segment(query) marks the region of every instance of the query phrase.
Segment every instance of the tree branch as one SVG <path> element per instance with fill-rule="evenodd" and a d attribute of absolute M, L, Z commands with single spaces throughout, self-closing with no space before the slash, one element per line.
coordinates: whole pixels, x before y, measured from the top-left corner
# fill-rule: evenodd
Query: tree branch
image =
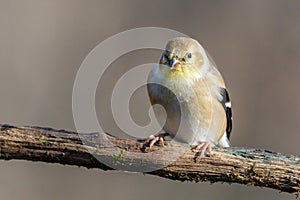
<path fill-rule="evenodd" d="M 50 128 L 34 127 L 18 127 L 7 125 L 0 125 L 0 159 L 10 160 L 11 159 L 17 159 L 82 166 L 89 168 L 99 168 L 103 170 L 110 170 L 117 169 L 131 171 L 148 171 L 147 174 L 157 175 L 166 178 L 183 181 L 193 181 L 197 182 L 202 181 L 236 183 L 266 187 L 299 195 L 300 189 L 300 158 L 296 156 L 288 155 L 262 150 L 242 148 L 214 148 L 209 157 L 195 159 L 195 153 L 186 145 L 169 140 L 166 147 L 154 147 L 153 151 L 149 153 L 142 152 L 144 142 L 130 139 L 123 139 L 117 138 L 105 133 L 80 134 L 63 130 L 55 130 Z"/>

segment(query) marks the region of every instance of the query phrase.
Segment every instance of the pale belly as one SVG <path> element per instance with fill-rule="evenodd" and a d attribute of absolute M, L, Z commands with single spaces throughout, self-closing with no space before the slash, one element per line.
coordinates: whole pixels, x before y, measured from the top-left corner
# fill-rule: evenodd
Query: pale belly
<path fill-rule="evenodd" d="M 211 103 L 204 105 L 199 106 L 198 97 L 189 97 L 188 94 L 183 94 L 176 97 L 164 89 L 158 88 L 159 86 L 154 87 L 150 87 L 150 94 L 152 88 L 152 95 L 155 99 L 155 103 L 162 105 L 165 109 L 167 116 L 163 115 L 162 116 L 162 112 L 154 107 L 154 111 L 158 120 L 161 124 L 165 132 L 169 133 L 171 137 L 181 142 L 187 143 L 191 145 L 196 145 L 202 142 L 210 140 L 211 142 L 216 141 L 215 134 L 212 135 L 210 129 L 212 121 L 211 115 L 210 108 Z M 202 94 L 201 98 L 210 98 L 210 97 L 203 95 Z M 159 96 L 154 94 L 159 90 Z M 161 123 L 166 122 L 163 124 Z"/>
<path fill-rule="evenodd" d="M 167 117 L 166 122 L 162 128 L 168 133 L 176 140 L 193 145 L 199 144 L 199 142 L 207 141 L 208 129 L 209 126 L 204 126 L 204 123 L 200 120 L 204 118 L 201 116 L 201 112 L 194 110 L 189 106 L 187 102 L 182 102 L 179 104 L 177 101 L 166 107 Z M 202 123 L 202 128 L 201 126 Z"/>

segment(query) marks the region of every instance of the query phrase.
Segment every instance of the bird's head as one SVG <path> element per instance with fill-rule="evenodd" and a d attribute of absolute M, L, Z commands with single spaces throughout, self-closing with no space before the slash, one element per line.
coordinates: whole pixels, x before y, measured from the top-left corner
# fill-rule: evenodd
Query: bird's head
<path fill-rule="evenodd" d="M 165 51 L 162 54 L 161 58 L 159 62 L 160 66 L 160 72 L 167 78 L 176 78 L 195 79 L 200 77 L 206 72 L 209 65 L 208 58 L 204 49 L 197 41 L 191 38 L 183 37 L 178 37 L 171 40 L 167 43 Z"/>

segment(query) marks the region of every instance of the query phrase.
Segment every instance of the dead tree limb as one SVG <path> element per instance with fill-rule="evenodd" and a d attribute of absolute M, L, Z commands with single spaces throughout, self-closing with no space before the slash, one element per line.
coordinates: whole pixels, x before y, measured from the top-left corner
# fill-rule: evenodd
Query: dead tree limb
<path fill-rule="evenodd" d="M 55 130 L 50 128 L 34 127 L 17 127 L 9 125 L 0 125 L 0 159 L 10 160 L 17 159 L 82 166 L 89 168 L 98 168 L 104 170 L 109 170 L 118 169 L 130 171 L 143 171 L 148 170 L 147 174 L 157 175 L 166 178 L 183 181 L 193 181 L 197 182 L 202 181 L 236 183 L 272 188 L 285 192 L 294 193 L 298 195 L 300 191 L 300 157 L 263 150 L 243 148 L 214 148 L 210 157 L 200 158 L 195 161 L 195 153 L 191 148 L 179 143 L 173 141 L 169 141 L 166 147 L 155 147 L 152 153 L 145 153 L 141 150 L 144 143 L 136 140 L 116 138 L 106 133 L 102 133 L 80 134 L 63 130 Z"/>

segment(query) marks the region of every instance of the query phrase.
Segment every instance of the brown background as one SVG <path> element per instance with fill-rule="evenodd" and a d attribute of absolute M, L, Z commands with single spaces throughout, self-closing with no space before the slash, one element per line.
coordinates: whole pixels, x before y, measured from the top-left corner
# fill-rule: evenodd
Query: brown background
<path fill-rule="evenodd" d="M 235 146 L 257 147 L 300 156 L 299 140 L 300 96 L 299 90 L 300 78 L 300 2 L 291 0 L 283 1 L 279 0 L 215 1 L 161 1 L 121 0 L 117 1 L 77 0 L 0 0 L 0 123 L 8 123 L 18 125 L 35 125 L 74 130 L 71 102 L 73 82 L 77 71 L 85 56 L 99 43 L 112 35 L 131 28 L 149 26 L 158 26 L 177 30 L 198 39 L 211 54 L 223 74 L 230 92 L 234 108 L 234 129 L 231 142 Z M 0 161 L 0 191 L 1 199 L 128 199 L 207 199 L 268 199 L 272 200 L 295 199 L 293 195 L 279 193 L 273 190 L 235 185 L 203 183 L 199 184 L 175 182 L 147 175 L 100 171 L 68 166 L 20 161 Z M 100 121 L 108 131 L 117 133 L 118 129 L 114 124 L 107 108 L 111 88 L 120 75 L 136 65 L 156 61 L 159 55 L 159 51 L 147 50 L 130 53 L 114 62 L 99 86 L 97 93 L 97 109 Z M 142 101 L 145 96 L 145 88 L 141 88 L 134 97 L 135 105 L 131 106 L 133 115 L 141 125 L 148 121 L 145 112 L 149 108 L 144 108 Z"/>

